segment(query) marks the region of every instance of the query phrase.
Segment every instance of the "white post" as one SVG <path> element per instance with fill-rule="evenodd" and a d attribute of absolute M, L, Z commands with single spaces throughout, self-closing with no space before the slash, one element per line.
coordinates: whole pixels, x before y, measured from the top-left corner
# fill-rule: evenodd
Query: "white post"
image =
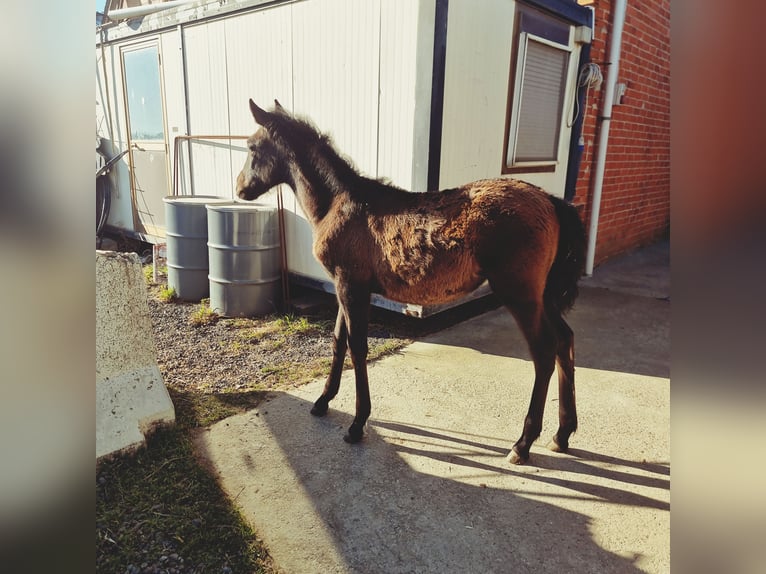
<path fill-rule="evenodd" d="M 603 182 L 605 165 L 615 88 L 618 79 L 621 42 L 627 4 L 627 0 L 616 0 L 613 5 L 612 17 L 613 21 L 608 62 L 609 67 L 606 71 L 606 79 L 602 113 L 602 121 L 597 144 L 597 154 L 594 181 L 594 187 L 589 227 L 585 274 L 590 277 L 593 272 Z"/>

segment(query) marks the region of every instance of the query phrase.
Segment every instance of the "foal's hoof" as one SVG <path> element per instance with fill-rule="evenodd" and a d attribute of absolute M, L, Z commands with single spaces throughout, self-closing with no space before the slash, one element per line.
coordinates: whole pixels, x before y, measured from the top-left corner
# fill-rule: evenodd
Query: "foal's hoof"
<path fill-rule="evenodd" d="M 559 440 L 555 435 L 548 444 L 547 448 L 553 452 L 564 453 L 568 452 L 568 443 L 559 443 Z"/>
<path fill-rule="evenodd" d="M 329 406 L 328 403 L 323 401 L 319 398 L 311 408 L 310 413 L 315 416 L 320 417 L 324 416 L 328 411 Z"/>
<path fill-rule="evenodd" d="M 363 427 L 352 424 L 347 433 L 344 435 L 343 440 L 349 444 L 353 444 L 357 443 L 361 441 L 363 437 Z"/>
<path fill-rule="evenodd" d="M 506 459 L 510 464 L 518 465 L 522 465 L 528 462 L 529 457 L 528 455 L 524 456 L 519 453 L 514 447 L 507 456 Z"/>

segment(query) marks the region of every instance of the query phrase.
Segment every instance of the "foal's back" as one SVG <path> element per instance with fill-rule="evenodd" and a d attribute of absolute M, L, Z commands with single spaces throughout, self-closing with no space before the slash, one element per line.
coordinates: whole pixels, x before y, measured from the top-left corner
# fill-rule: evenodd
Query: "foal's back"
<path fill-rule="evenodd" d="M 423 304 L 438 304 L 468 294 L 480 285 L 490 270 L 496 268 L 513 255 L 523 263 L 522 267 L 547 270 L 553 261 L 558 234 L 558 226 L 554 208 L 547 194 L 535 186 L 511 179 L 479 180 L 461 187 L 440 192 L 416 193 L 392 190 L 368 198 L 364 211 L 375 252 L 369 258 L 378 291 L 392 299 Z"/>

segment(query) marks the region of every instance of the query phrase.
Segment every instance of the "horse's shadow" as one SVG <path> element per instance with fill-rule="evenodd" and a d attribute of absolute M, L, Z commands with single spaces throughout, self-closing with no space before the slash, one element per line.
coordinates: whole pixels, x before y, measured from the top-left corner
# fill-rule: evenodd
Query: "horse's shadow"
<path fill-rule="evenodd" d="M 584 287 L 567 319 L 575 334 L 575 366 L 593 369 L 665 378 L 670 378 L 670 305 L 669 301 L 620 292 L 598 287 Z M 470 320 L 484 322 L 492 326 L 488 329 L 473 329 L 465 324 L 430 335 L 428 342 L 471 348 L 486 354 L 531 360 L 526 341 L 511 315 L 500 308 Z M 471 336 L 466 336 L 466 329 L 470 330 Z"/>
<path fill-rule="evenodd" d="M 549 455 L 536 448 L 533 456 L 536 469 L 512 467 L 504 459 L 508 446 L 500 439 L 430 428 L 406 422 L 371 420 L 362 445 L 346 445 L 340 438 L 352 415 L 333 409 L 322 419 L 308 415 L 311 403 L 291 394 L 275 393 L 274 398 L 260 407 L 258 417 L 251 414 L 238 435 L 246 437 L 230 456 L 239 457 L 241 473 L 229 487 L 241 490 L 264 481 L 265 466 L 274 457 L 258 456 L 251 448 L 271 448 L 285 464 L 279 468 L 269 467 L 270 493 L 262 495 L 281 498 L 278 518 L 243 509 L 266 542 L 279 565 L 292 572 L 290 562 L 272 542 L 285 533 L 271 534 L 286 522 L 305 524 L 305 545 L 312 546 L 312 533 L 321 528 L 333 543 L 332 553 L 342 561 L 340 572 L 388 573 L 399 572 L 642 572 L 636 564 L 644 554 L 641 548 L 621 548 L 619 555 L 602 547 L 596 540 L 591 516 L 567 508 L 567 500 L 588 499 L 629 510 L 635 507 L 660 511 L 669 510 L 669 503 L 634 492 L 636 486 L 669 490 L 668 468 L 663 464 L 641 465 L 641 473 L 631 472 L 631 462 L 578 450 L 569 455 Z M 609 479 L 609 486 L 592 484 L 594 475 Z M 590 466 L 592 462 L 603 462 L 607 468 Z M 313 516 L 305 515 L 309 501 Z M 432 473 L 423 468 L 442 469 Z"/>
<path fill-rule="evenodd" d="M 534 455 L 534 467 L 538 468 L 582 475 L 583 481 L 568 480 L 548 475 L 532 475 L 532 480 L 558 486 L 614 504 L 669 510 L 670 503 L 618 488 L 593 484 L 587 477 L 600 477 L 615 482 L 666 490 L 670 490 L 670 479 L 633 473 L 616 467 L 624 467 L 647 471 L 653 475 L 670 475 L 669 465 L 658 463 L 639 463 L 615 457 L 596 454 L 580 449 L 571 449 L 567 457 L 552 455 L 537 449 Z M 508 449 L 485 444 L 474 440 L 466 440 L 445 432 L 437 432 L 429 428 L 386 421 L 375 421 L 370 424 L 374 427 L 393 430 L 398 433 L 418 437 L 427 437 L 453 444 L 471 446 L 466 452 L 490 451 L 499 455 L 496 465 L 477 462 L 461 453 L 449 453 L 435 452 L 427 448 L 415 448 L 397 445 L 397 452 L 405 452 L 431 458 L 454 465 L 514 476 L 527 475 L 514 470 L 503 461 Z M 595 466 L 591 462 L 607 463 L 609 467 Z"/>

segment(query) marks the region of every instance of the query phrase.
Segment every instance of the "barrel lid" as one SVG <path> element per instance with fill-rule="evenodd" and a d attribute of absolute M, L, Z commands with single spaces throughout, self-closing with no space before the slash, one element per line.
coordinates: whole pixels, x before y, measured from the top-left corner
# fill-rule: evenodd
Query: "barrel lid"
<path fill-rule="evenodd" d="M 181 195 L 177 196 L 166 196 L 162 199 L 165 203 L 194 204 L 202 204 L 202 205 L 214 203 L 215 204 L 220 204 L 231 203 L 233 199 L 218 196 L 206 195 Z"/>

